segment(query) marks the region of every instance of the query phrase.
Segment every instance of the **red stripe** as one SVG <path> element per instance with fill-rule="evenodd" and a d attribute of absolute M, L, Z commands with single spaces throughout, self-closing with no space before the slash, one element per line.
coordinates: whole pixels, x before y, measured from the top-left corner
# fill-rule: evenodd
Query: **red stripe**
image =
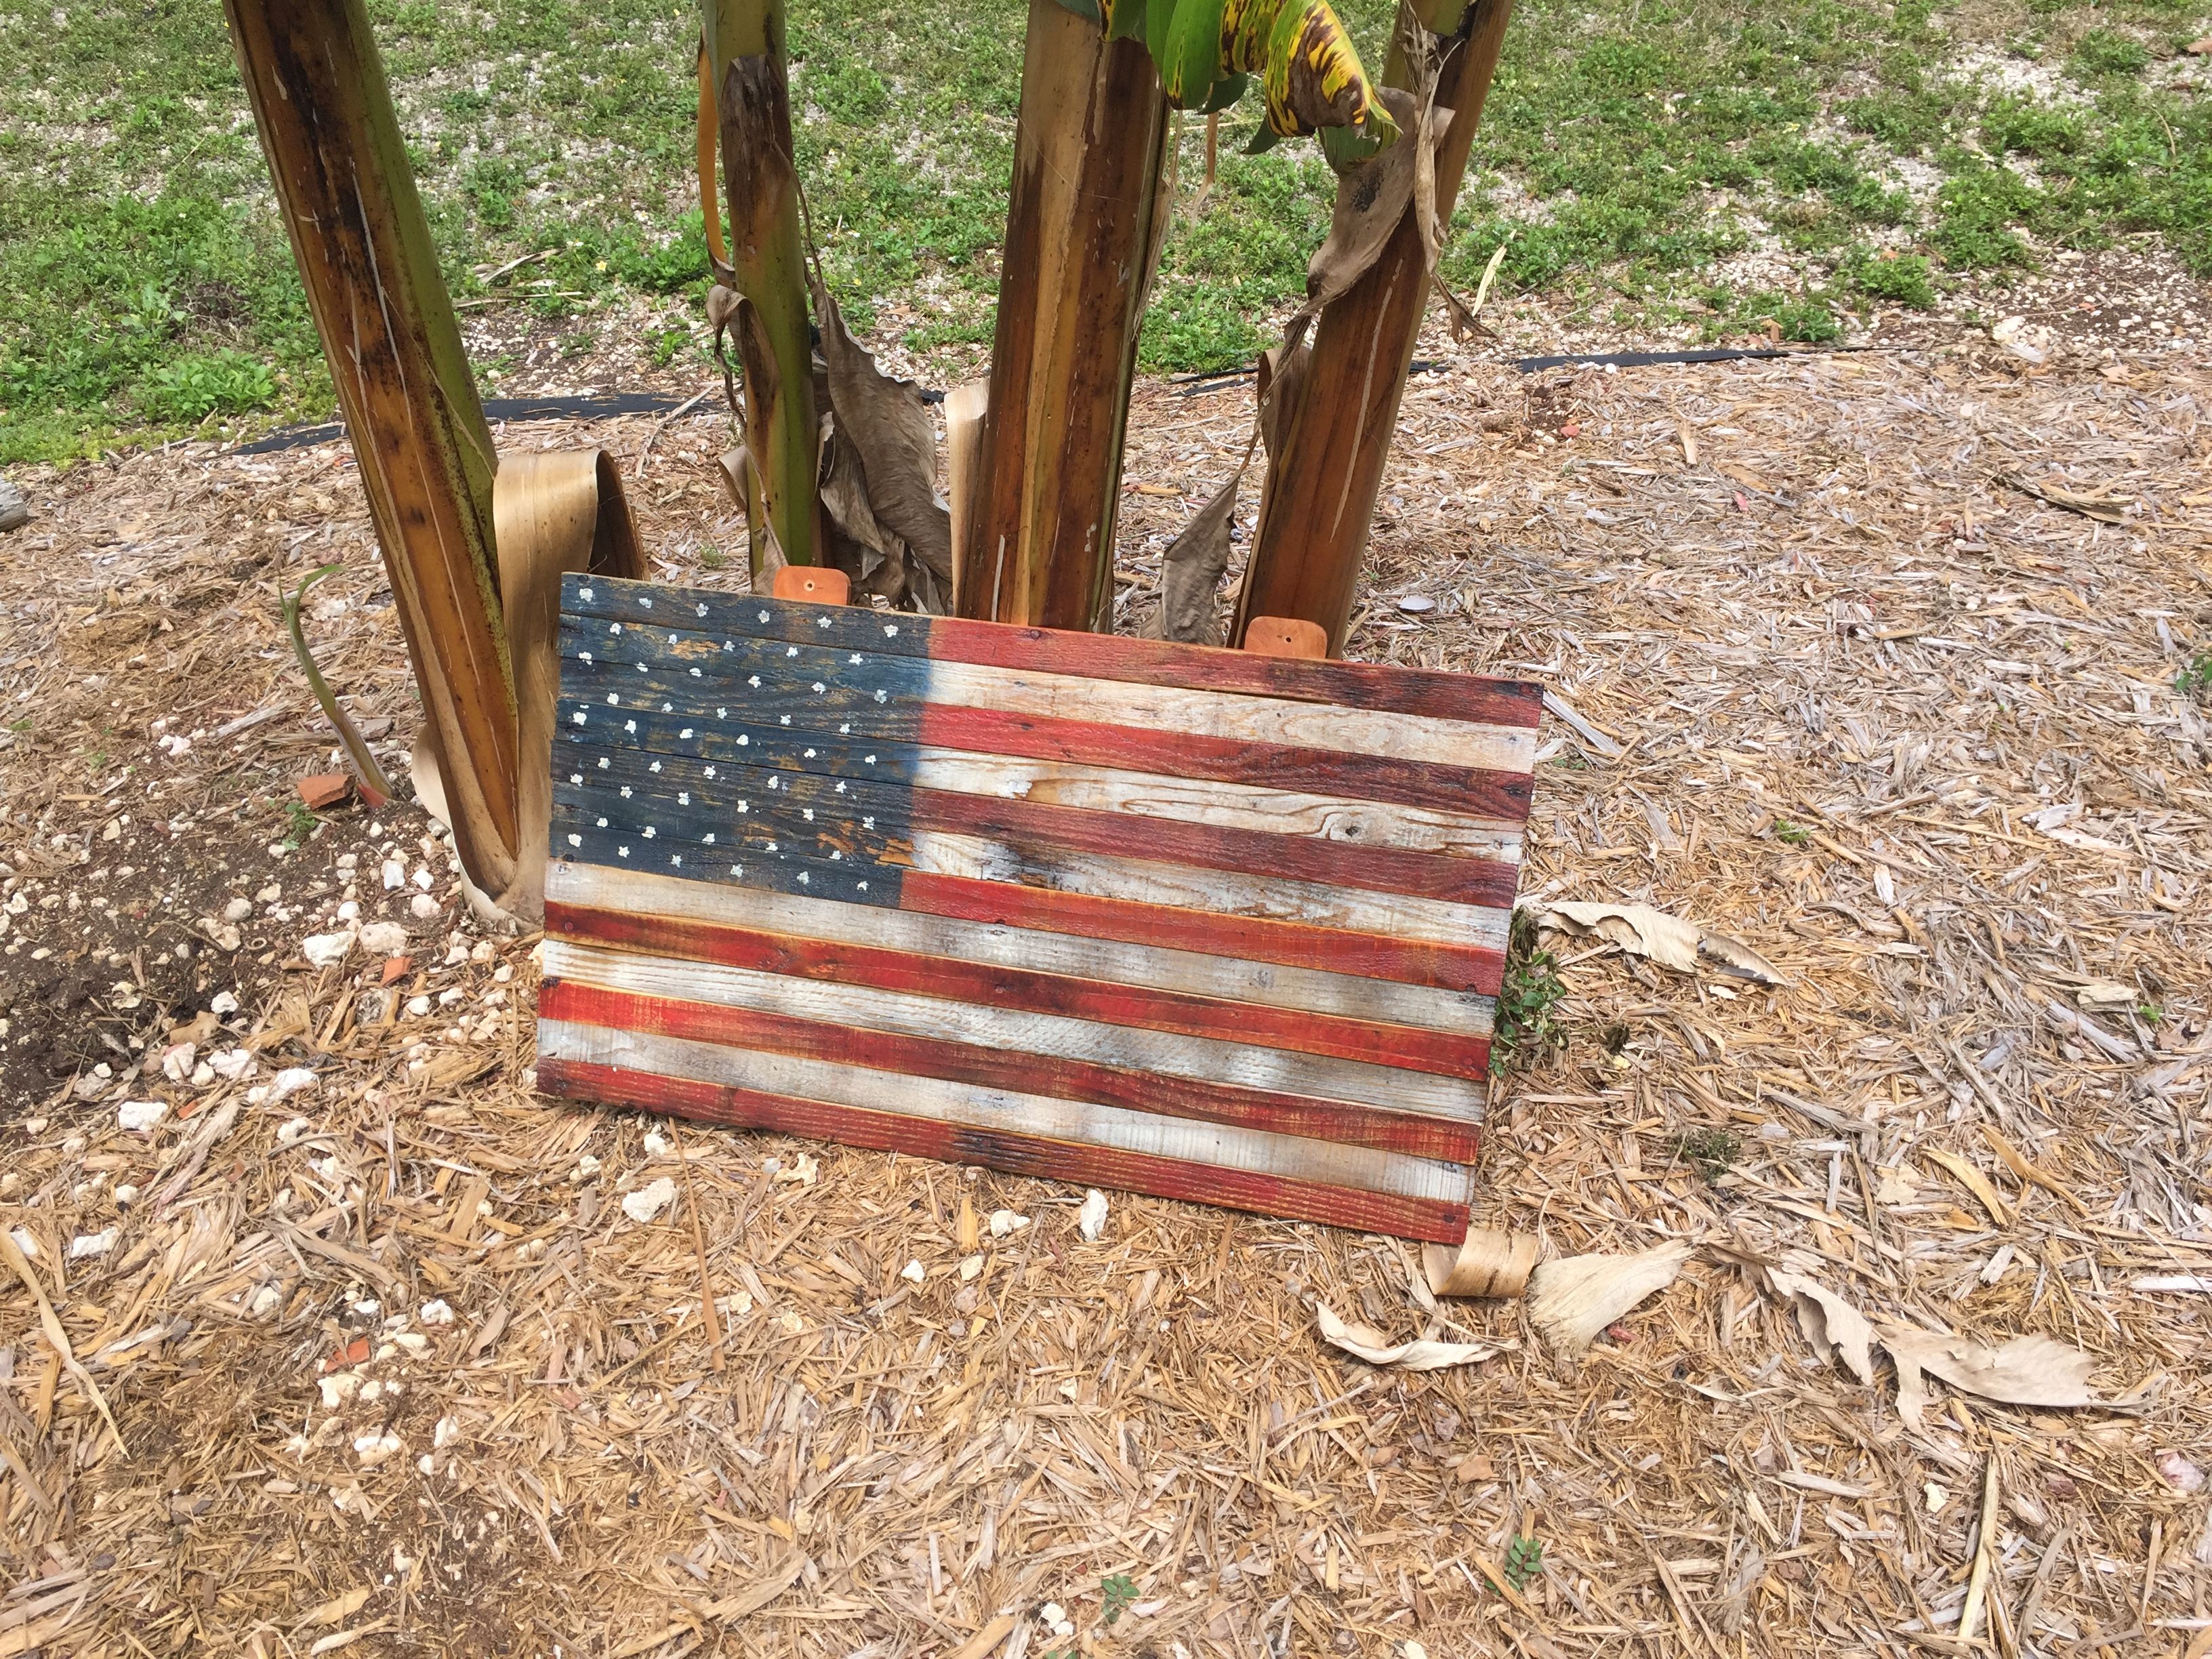
<path fill-rule="evenodd" d="M 883 1151 L 901 1152 L 1084 1185 L 1095 1185 L 1425 1241 L 1455 1244 L 1464 1238 L 1469 1220 L 1467 1204 L 1395 1196 L 1121 1151 L 930 1121 L 586 1063 L 543 1059 L 537 1066 L 539 1088 L 558 1097 L 629 1105 L 713 1122 L 772 1130 Z"/>
<path fill-rule="evenodd" d="M 1339 1058 L 1477 1081 L 1486 1076 L 1488 1039 L 1468 1034 L 1280 1009 L 1267 1006 L 718 924 L 551 902 L 545 906 L 547 933 L 643 952 L 823 981 L 902 992 L 1019 1012 L 1032 1012 Z"/>
<path fill-rule="evenodd" d="M 1103 766 L 1181 778 L 1246 783 L 1291 791 L 1413 805 L 1518 824 L 1526 819 L 1532 790 L 1528 774 L 1073 720 L 929 702 L 921 705 L 915 742 L 973 752 Z"/>
<path fill-rule="evenodd" d="M 1116 1107 L 1165 1117 L 1194 1119 L 1471 1165 L 1479 1154 L 1480 1126 L 1255 1089 L 1203 1083 L 1163 1074 L 842 1026 L 777 1014 L 615 991 L 568 981 L 550 981 L 542 990 L 539 1017 L 818 1060 L 908 1076 L 926 1076 L 984 1087 Z"/>
<path fill-rule="evenodd" d="M 911 792 L 911 827 L 968 833 L 1012 844 L 1298 879 L 1327 885 L 1431 898 L 1502 909 L 1511 908 L 1519 870 L 1515 863 L 1334 841 L 1323 837 L 1236 828 L 1116 811 L 1101 811 L 918 787 Z"/>
<path fill-rule="evenodd" d="M 1437 944 L 1266 919 L 1243 917 L 917 871 L 902 872 L 899 908 L 912 912 L 1325 970 L 1330 972 L 1496 995 L 1502 982 L 1503 955 L 1486 947 Z"/>
<path fill-rule="evenodd" d="M 1260 658 L 1249 652 L 939 617 L 927 623 L 928 652 L 933 659 L 1088 678 L 1267 696 L 1534 730 L 1541 718 L 1541 687 L 1526 683 L 1384 665 Z"/>

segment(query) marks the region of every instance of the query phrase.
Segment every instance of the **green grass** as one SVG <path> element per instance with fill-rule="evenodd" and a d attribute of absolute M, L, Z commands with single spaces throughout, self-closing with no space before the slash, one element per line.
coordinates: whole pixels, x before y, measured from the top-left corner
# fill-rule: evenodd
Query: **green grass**
<path fill-rule="evenodd" d="M 1443 267 L 1463 287 L 1505 243 L 1497 293 L 1552 295 L 1580 320 L 1649 327 L 1695 312 L 1709 335 L 1774 327 L 1789 339 L 1831 340 L 1875 306 L 1931 307 L 1963 273 L 2026 270 L 2045 252 L 2149 231 L 2212 273 L 2212 112 L 2168 87 L 2172 54 L 2209 26 L 2204 0 L 2016 0 L 1934 27 L 1921 0 L 1777 0 L 1752 12 L 1707 0 L 1524 0 L 1516 15 Z M 0 78 L 0 462 L 77 456 L 122 442 L 223 434 L 329 412 L 332 395 L 268 186 L 218 9 L 209 0 L 0 0 L 0 58 L 36 70 Z M 437 242 L 456 297 L 576 341 L 617 325 L 641 331 L 655 363 L 700 362 L 704 235 L 690 185 L 693 9 L 665 0 L 507 0 L 488 7 L 370 0 Z M 988 343 L 1015 113 L 1023 9 L 1015 0 L 794 0 L 792 45 L 799 156 L 832 279 L 860 328 L 899 316 L 909 345 L 969 362 Z M 1224 117 L 1220 176 L 1202 220 L 1176 223 L 1141 343 L 1147 369 L 1211 369 L 1247 362 L 1302 291 L 1306 259 L 1326 230 L 1333 179 L 1310 143 L 1241 155 L 1258 118 L 1250 101 Z M 2029 96 L 1958 67 L 1967 49 L 2008 52 L 2057 88 Z M 1352 0 L 1343 8 L 1370 66 L 1380 66 L 1389 0 Z M 1758 250 L 1785 261 L 1787 282 L 1734 277 L 1732 258 Z M 1182 124 L 1185 199 L 1199 172 L 1200 122 Z M 1935 167 L 1935 189 L 1906 189 L 1900 157 Z"/>
<path fill-rule="evenodd" d="M 1566 994 L 1555 954 L 1538 947 L 1539 930 L 1528 914 L 1516 909 L 1511 919 L 1503 982 L 1495 1006 L 1494 1039 L 1500 1054 L 1512 1060 L 1529 1061 L 1547 1050 L 1565 1047 L 1566 1035 L 1555 1017 L 1556 1006 Z"/>

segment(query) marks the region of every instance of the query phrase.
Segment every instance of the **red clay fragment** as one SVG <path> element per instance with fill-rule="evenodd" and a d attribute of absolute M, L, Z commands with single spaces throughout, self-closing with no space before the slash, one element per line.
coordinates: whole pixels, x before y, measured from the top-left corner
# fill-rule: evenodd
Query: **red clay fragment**
<path fill-rule="evenodd" d="M 312 811 L 323 811 L 335 805 L 346 799 L 352 790 L 353 785 L 350 775 L 343 772 L 333 772 L 309 775 L 299 781 L 296 788 L 301 799 Z"/>

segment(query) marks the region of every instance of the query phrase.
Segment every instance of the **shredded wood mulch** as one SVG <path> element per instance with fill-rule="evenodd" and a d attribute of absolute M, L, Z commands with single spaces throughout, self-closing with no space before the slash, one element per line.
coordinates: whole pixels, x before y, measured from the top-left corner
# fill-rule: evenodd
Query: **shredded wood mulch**
<path fill-rule="evenodd" d="M 1664 969 L 1600 938 L 1560 940 L 1551 1027 L 1497 1083 L 1483 1215 L 1563 1255 L 1695 1243 L 1687 1268 L 1569 1367 L 1544 1351 L 1519 1304 L 1433 1304 L 1404 1245 L 1115 1194 L 1097 1243 L 1079 1233 L 1079 1191 L 866 1152 L 550 1106 L 531 1093 L 532 941 L 488 936 L 460 902 L 449 850 L 412 806 L 288 811 L 295 781 L 335 763 L 281 632 L 276 592 L 332 558 L 307 624 L 324 669 L 395 772 L 413 720 L 396 625 L 342 444 L 246 461 L 189 450 L 25 477 L 39 519 L 0 544 L 0 687 L 6 694 L 3 1224 L 25 1266 L 0 1274 L 0 1654 L 1050 1655 L 1994 1653 L 2202 1656 L 2212 1644 L 2208 1505 L 2212 730 L 2175 677 L 2212 634 L 2212 380 L 2200 361 L 2029 366 L 1982 347 L 1522 378 L 1426 342 L 1385 498 L 1354 655 L 1540 678 L 1554 692 L 1532 823 L 1528 896 L 1649 903 L 1752 946 L 1788 983 Z M 1899 1419 L 1887 1360 L 1866 1386 L 1812 1342 L 1759 1265 L 1810 1279 L 1870 1319 L 1998 1343 L 2032 1332 L 2087 1352 L 2105 1407 L 2013 1407 L 1938 1384 L 1917 1431 Z M 718 417 L 515 428 L 505 442 L 611 448 L 665 574 L 739 586 L 742 536 L 712 483 Z M 1157 600 L 1159 551 L 1243 451 L 1250 392 L 1139 395 L 1118 614 L 1133 629 Z M 1498 1346 L 1497 1358 L 1417 1375 L 1376 1368 L 1318 1340 L 1317 1306 L 1386 1334 Z"/>

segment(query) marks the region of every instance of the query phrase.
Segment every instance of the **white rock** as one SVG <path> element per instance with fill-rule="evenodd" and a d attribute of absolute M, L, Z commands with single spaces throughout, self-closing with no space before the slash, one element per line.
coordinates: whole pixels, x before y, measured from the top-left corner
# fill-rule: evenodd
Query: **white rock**
<path fill-rule="evenodd" d="M 257 1064 L 254 1053 L 240 1047 L 212 1053 L 205 1062 L 216 1076 L 228 1080 L 235 1081 L 252 1074 Z"/>
<path fill-rule="evenodd" d="M 405 1012 L 412 1017 L 419 1018 L 428 1014 L 433 1006 L 431 998 L 426 994 L 419 994 L 409 1000 L 405 1006 Z"/>
<path fill-rule="evenodd" d="M 443 1449 L 459 1439 L 461 1426 L 457 1417 L 450 1414 L 439 1419 L 434 1431 L 434 1449 Z"/>
<path fill-rule="evenodd" d="M 121 1103 L 118 1112 L 118 1126 L 125 1131 L 140 1133 L 150 1130 L 166 1116 L 168 1108 L 166 1103 L 160 1101 L 131 1101 Z"/>
<path fill-rule="evenodd" d="M 573 1174 L 574 1178 L 580 1181 L 588 1179 L 598 1175 L 602 1168 L 601 1162 L 595 1155 L 586 1153 L 580 1157 Z"/>
<path fill-rule="evenodd" d="M 418 919 L 428 920 L 439 916 L 441 908 L 436 900 L 428 893 L 418 892 L 411 898 L 410 907 L 411 913 Z"/>
<path fill-rule="evenodd" d="M 994 1212 L 988 1220 L 988 1229 L 994 1238 L 1003 1238 L 1030 1225 L 1030 1218 L 1008 1209 L 1000 1209 Z"/>
<path fill-rule="evenodd" d="M 252 1317 L 265 1318 L 273 1314 L 279 1307 L 283 1298 L 280 1289 L 271 1283 L 258 1287 L 249 1300 L 247 1310 Z"/>
<path fill-rule="evenodd" d="M 644 1151 L 650 1156 L 658 1158 L 665 1155 L 670 1150 L 672 1143 L 657 1130 L 647 1130 L 643 1139 Z"/>
<path fill-rule="evenodd" d="M 358 902 L 349 899 L 340 903 L 336 911 L 336 919 L 341 922 L 351 924 L 358 922 L 361 914 L 361 908 Z"/>
<path fill-rule="evenodd" d="M 917 1285 L 923 1283 L 927 1272 L 922 1262 L 917 1259 L 913 1259 L 901 1270 L 900 1278 Z"/>
<path fill-rule="evenodd" d="M 9 1236 L 11 1240 L 25 1257 L 36 1258 L 40 1253 L 36 1239 L 25 1227 L 19 1225 L 11 1230 Z"/>
<path fill-rule="evenodd" d="M 410 937 L 404 925 L 395 921 L 380 921 L 368 923 L 362 928 L 359 937 L 362 949 L 373 956 L 389 957 L 406 953 Z"/>
<path fill-rule="evenodd" d="M 959 1276 L 963 1283 L 971 1281 L 980 1275 L 984 1265 L 984 1258 L 979 1254 L 964 1258 L 959 1265 Z"/>
<path fill-rule="evenodd" d="M 1106 1196 L 1096 1188 L 1089 1190 L 1078 1215 L 1080 1237 L 1086 1242 L 1096 1242 L 1103 1235 L 1108 1217 L 1109 1206 Z"/>
<path fill-rule="evenodd" d="M 431 1326 L 447 1326 L 455 1322 L 455 1312 L 444 1299 L 434 1299 L 422 1304 L 417 1313 L 422 1323 Z"/>
<path fill-rule="evenodd" d="M 161 1052 L 161 1063 L 163 1074 L 172 1081 L 183 1082 L 189 1078 L 193 1069 L 197 1055 L 197 1047 L 189 1042 L 172 1045 Z"/>
<path fill-rule="evenodd" d="M 324 1376 L 318 1381 L 325 1409 L 333 1409 L 355 1397 L 362 1389 L 363 1380 L 357 1372 L 344 1370 Z"/>
<path fill-rule="evenodd" d="M 191 1084 L 198 1087 L 205 1087 L 216 1082 L 216 1074 L 210 1065 L 204 1061 L 196 1066 L 189 1079 Z"/>
<path fill-rule="evenodd" d="M 381 881 L 385 890 L 396 890 L 404 887 L 406 881 L 406 872 L 404 864 L 396 859 L 387 859 L 383 861 L 381 868 Z"/>
<path fill-rule="evenodd" d="M 363 1465 L 374 1465 L 404 1450 L 404 1441 L 387 1431 L 380 1434 L 364 1435 L 355 1439 L 354 1447 Z"/>
<path fill-rule="evenodd" d="M 240 1006 L 238 999 L 234 993 L 227 990 L 219 993 L 210 1000 L 210 1008 L 219 1018 L 238 1012 Z"/>
<path fill-rule="evenodd" d="M 335 933 L 306 936 L 301 944 L 302 955 L 313 965 L 318 967 L 333 966 L 343 961 L 353 948 L 356 936 L 350 930 Z"/>
<path fill-rule="evenodd" d="M 664 1176 L 623 1197 L 622 1206 L 625 1213 L 640 1224 L 650 1223 L 659 1216 L 674 1200 L 676 1189 L 673 1179 Z"/>
<path fill-rule="evenodd" d="M 295 1116 L 278 1127 L 276 1137 L 279 1145 L 292 1145 L 310 1132 L 313 1126 L 309 1119 L 303 1116 Z"/>
<path fill-rule="evenodd" d="M 111 1227 L 99 1232 L 77 1236 L 72 1239 L 69 1250 L 69 1258 L 73 1261 L 104 1255 L 111 1251 L 119 1237 L 119 1230 Z"/>
<path fill-rule="evenodd" d="M 121 1183 L 114 1188 L 113 1196 L 118 1206 L 126 1206 L 137 1200 L 141 1189 L 133 1183 Z"/>
<path fill-rule="evenodd" d="M 252 902 L 243 896 L 237 896 L 228 902 L 222 915 L 224 921 L 235 924 L 249 919 L 252 914 Z"/>
<path fill-rule="evenodd" d="M 283 1099 L 291 1094 L 313 1087 L 317 1081 L 316 1074 L 307 1067 L 288 1067 L 277 1072 L 271 1080 L 268 1099 L 271 1101 Z"/>
<path fill-rule="evenodd" d="M 1038 1619 L 1048 1626 L 1055 1627 L 1066 1619 L 1066 1613 L 1060 1605 L 1055 1602 L 1048 1602 L 1038 1610 Z"/>

